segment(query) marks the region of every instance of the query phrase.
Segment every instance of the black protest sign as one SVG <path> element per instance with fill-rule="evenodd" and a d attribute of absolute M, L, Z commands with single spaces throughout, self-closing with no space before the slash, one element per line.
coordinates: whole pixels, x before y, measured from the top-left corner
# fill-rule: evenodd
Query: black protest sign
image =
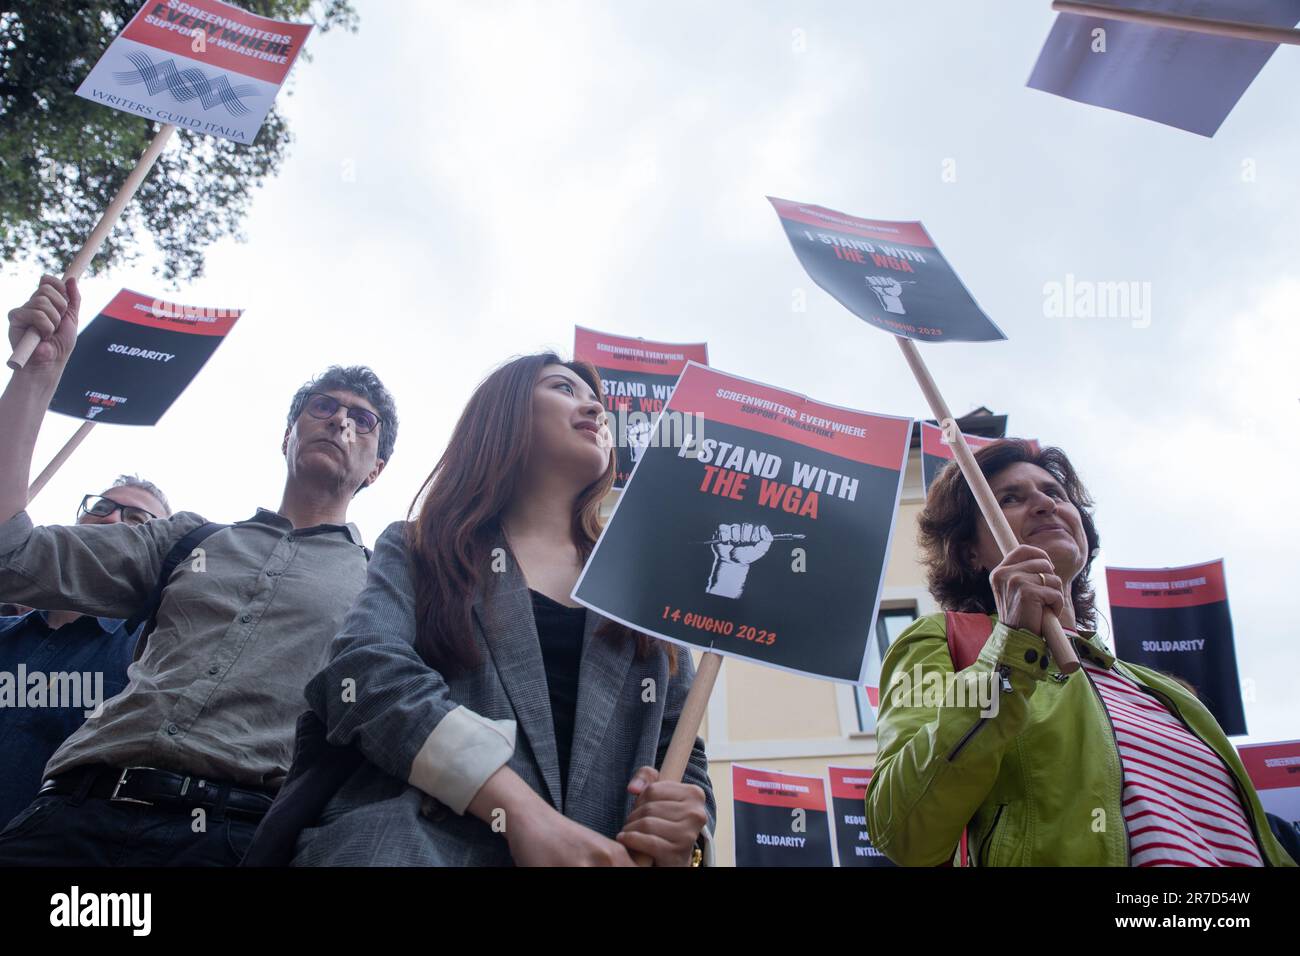
<path fill-rule="evenodd" d="M 659 421 L 659 431 L 678 438 L 647 447 L 572 593 L 576 601 L 641 631 L 669 640 L 801 673 L 856 684 L 862 682 L 910 437 L 911 420 L 843 409 L 691 363 L 687 367 Z"/>
<path fill-rule="evenodd" d="M 155 425 L 207 362 L 241 314 L 238 310 L 201 309 L 147 298 L 130 290 L 124 290 L 81 332 L 50 407 L 54 412 L 103 424 Z"/>
<path fill-rule="evenodd" d="M 832 815 L 839 865 L 843 867 L 891 867 L 896 866 L 883 853 L 874 847 L 867 832 L 865 816 L 865 796 L 872 774 L 871 769 L 829 766 Z"/>
<path fill-rule="evenodd" d="M 680 374 L 688 361 L 708 365 L 707 345 L 703 343 L 662 343 L 614 335 L 575 326 L 575 360 L 588 362 L 595 366 L 601 378 L 612 433 L 616 444 L 617 460 L 614 488 L 622 489 L 645 448 L 659 438 L 653 427 L 655 420 L 664 407 Z"/>
<path fill-rule="evenodd" d="M 828 821 L 824 783 L 822 778 L 747 767 L 733 763 L 732 768 L 735 866 L 741 867 L 833 867 L 832 847 Z"/>
<path fill-rule="evenodd" d="M 1123 660 L 1180 678 L 1192 686 L 1202 703 L 1209 709 L 1227 735 L 1247 734 L 1222 560 L 1196 565 L 1177 568 L 1145 569 L 1106 568 L 1106 574 L 1117 655 Z"/>
<path fill-rule="evenodd" d="M 920 422 L 922 461 L 922 473 L 924 490 L 927 494 L 932 483 L 947 464 L 956 458 L 941 428 L 929 422 Z M 973 452 L 994 443 L 997 439 L 963 434 L 967 445 Z"/>
<path fill-rule="evenodd" d="M 919 341 L 992 341 L 1006 338 L 968 292 L 920 222 L 863 219 L 813 205 L 767 197 L 774 206 L 799 261 L 814 282 L 862 320 L 885 331 Z"/>
<path fill-rule="evenodd" d="M 927 495 L 933 482 L 944 468 L 955 459 L 954 453 L 941 428 L 930 422 L 920 422 L 922 473 L 924 491 Z M 995 443 L 1001 439 L 962 433 L 968 447 L 974 452 Z M 1035 453 L 1040 449 L 1036 440 L 1029 440 L 1029 444 Z"/>

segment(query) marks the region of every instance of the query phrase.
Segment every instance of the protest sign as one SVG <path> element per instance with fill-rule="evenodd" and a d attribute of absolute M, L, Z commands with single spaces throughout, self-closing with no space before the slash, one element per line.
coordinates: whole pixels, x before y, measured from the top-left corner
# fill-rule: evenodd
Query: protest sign
<path fill-rule="evenodd" d="M 204 309 L 151 299 L 129 290 L 122 290 L 80 334 L 50 407 L 54 412 L 99 423 L 152 426 L 158 421 L 208 361 L 241 314 L 239 310 Z"/>
<path fill-rule="evenodd" d="M 926 494 L 939 474 L 955 457 L 951 444 L 943 434 L 943 430 L 933 423 L 924 421 L 919 423 L 921 442 L 921 455 L 923 487 Z M 963 436 L 968 446 L 973 450 L 984 448 L 1002 439 L 994 437 L 974 435 L 964 432 Z M 1036 453 L 1039 449 L 1038 442 L 1030 439 L 1029 444 Z"/>
<path fill-rule="evenodd" d="M 887 332 L 922 341 L 991 341 L 1005 338 L 968 292 L 920 222 L 864 219 L 817 206 L 768 197 L 802 266 L 813 281 L 861 319 Z"/>
<path fill-rule="evenodd" d="M 922 421 L 920 425 L 922 461 L 922 474 L 924 491 L 928 494 L 929 489 L 934 480 L 947 464 L 955 459 L 950 443 L 944 438 L 942 430 L 936 425 Z M 962 433 L 968 445 L 973 451 L 995 443 L 998 439 L 978 436 Z"/>
<path fill-rule="evenodd" d="M 891 332 L 941 428 L 952 444 L 957 463 L 1001 552 L 1006 555 L 1019 543 L 965 442 L 913 339 L 928 341 L 990 341 L 1006 338 L 981 310 L 936 248 L 921 223 L 863 219 L 813 205 L 795 203 L 770 197 L 798 259 L 812 279 L 854 314 L 881 330 Z M 1078 670 L 1079 660 L 1055 616 L 1044 620 L 1044 639 L 1063 674 Z"/>
<path fill-rule="evenodd" d="M 260 17 L 218 0 L 149 0 L 114 40 L 76 91 L 80 97 L 155 121 L 244 143 L 252 143 L 312 27 Z"/>
<path fill-rule="evenodd" d="M 1054 23 L 1028 81 L 1027 86 L 1083 103 L 1129 114 L 1209 137 L 1213 136 L 1276 49 L 1278 41 L 1300 42 L 1300 34 L 1279 28 L 1293 27 L 1300 18 L 1300 0 L 1111 0 L 1106 5 L 1053 4 L 1063 11 Z M 1231 18 L 1232 23 L 1211 18 Z M 1129 15 L 1142 22 L 1128 22 Z"/>
<path fill-rule="evenodd" d="M 873 771 L 869 769 L 835 766 L 828 766 L 827 771 L 830 782 L 833 827 L 835 835 L 838 859 L 840 867 L 891 867 L 895 866 L 886 856 L 874 847 L 866 830 L 865 796 Z"/>
<path fill-rule="evenodd" d="M 822 778 L 732 764 L 735 865 L 740 867 L 833 867 L 833 856 L 824 785 Z"/>
<path fill-rule="evenodd" d="M 653 342 L 638 338 L 629 338 L 575 327 L 574 360 L 589 362 L 596 367 L 602 381 L 611 428 L 616 444 L 617 461 L 614 488 L 622 489 L 645 448 L 658 439 L 658 431 L 653 427 L 686 363 L 691 360 L 703 365 L 708 365 L 707 345 L 703 343 L 681 344 Z"/>
<path fill-rule="evenodd" d="M 812 676 L 860 684 L 878 602 L 910 438 L 910 419 L 851 411 L 690 362 L 660 418 L 660 431 L 677 437 L 645 450 L 573 591 L 574 600 L 641 631 L 675 642 Z"/>
<path fill-rule="evenodd" d="M 1219 560 L 1191 566 L 1159 569 L 1105 568 L 1117 656 L 1126 661 L 1179 677 L 1194 687 L 1196 693 L 1228 735 L 1247 734 L 1240 688 L 1231 619 L 1228 604 L 1223 562 Z"/>
<path fill-rule="evenodd" d="M 160 122 L 160 127 L 63 275 L 79 280 L 164 149 L 178 126 L 250 144 L 312 27 L 262 18 L 218 0 L 148 0 L 111 44 L 78 89 L 78 96 Z M 29 328 L 6 361 L 11 370 L 22 369 L 41 339 Z M 28 493 L 33 497 L 88 432 L 82 430 L 62 449 Z"/>
<path fill-rule="evenodd" d="M 1294 826 L 1300 827 L 1300 740 L 1238 746 L 1238 752 L 1265 810 Z"/>

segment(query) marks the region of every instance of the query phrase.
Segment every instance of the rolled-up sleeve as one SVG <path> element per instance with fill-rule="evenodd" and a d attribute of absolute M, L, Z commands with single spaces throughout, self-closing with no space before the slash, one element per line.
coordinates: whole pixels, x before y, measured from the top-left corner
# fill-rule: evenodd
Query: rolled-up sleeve
<path fill-rule="evenodd" d="M 369 760 L 389 774 L 406 781 L 461 815 L 486 780 L 511 759 L 515 746 L 516 724 L 510 720 L 488 720 L 453 700 L 444 676 L 424 662 L 414 648 L 417 629 L 414 590 L 403 522 L 395 522 L 378 538 L 368 571 L 367 582 L 330 647 L 328 664 L 306 686 L 307 703 L 325 723 L 331 744 L 356 745 Z"/>
<path fill-rule="evenodd" d="M 35 527 L 25 511 L 0 524 L 0 600 L 47 610 L 68 610 L 101 617 L 130 618 L 152 594 L 167 552 L 184 534 L 204 523 L 202 516 L 187 512 L 137 525 L 125 523 Z"/>

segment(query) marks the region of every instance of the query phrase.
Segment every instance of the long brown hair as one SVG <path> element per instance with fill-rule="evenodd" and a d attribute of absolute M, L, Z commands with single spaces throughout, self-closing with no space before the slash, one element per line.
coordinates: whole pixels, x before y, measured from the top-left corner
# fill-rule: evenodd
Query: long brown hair
<path fill-rule="evenodd" d="M 918 522 L 918 540 L 931 594 L 943 609 L 994 614 L 997 610 L 987 571 L 973 569 L 965 559 L 977 540 L 980 513 L 977 503 L 955 461 L 946 466 L 932 484 Z M 1090 569 L 1099 547 L 1099 537 L 1092 515 L 1093 501 L 1063 450 L 1053 447 L 1041 448 L 1024 440 L 1004 439 L 973 453 L 982 472 L 990 481 L 1009 466 L 1025 461 L 1050 473 L 1062 486 L 1072 504 L 1078 509 L 1089 552 L 1085 566 L 1071 584 L 1071 597 L 1077 623 L 1084 628 L 1096 626 L 1095 596 L 1090 579 Z"/>
<path fill-rule="evenodd" d="M 605 404 L 602 383 L 596 369 L 587 362 L 566 362 L 550 351 L 516 358 L 493 371 L 475 390 L 457 422 L 448 445 L 414 499 L 408 514 L 407 540 L 412 562 L 417 623 L 415 648 L 425 662 L 448 677 L 479 666 L 480 655 L 473 639 L 472 606 L 485 582 L 489 588 L 497 575 L 485 574 L 501 532 L 500 518 L 517 490 L 532 451 L 533 389 L 544 367 L 558 364 L 575 372 Z M 572 539 L 584 561 L 590 554 L 601 531 L 600 503 L 612 486 L 615 476 L 616 452 L 611 447 L 607 469 L 576 499 L 571 529 Z M 600 632 L 603 637 L 637 639 L 639 653 L 645 657 L 659 641 L 608 621 Z"/>

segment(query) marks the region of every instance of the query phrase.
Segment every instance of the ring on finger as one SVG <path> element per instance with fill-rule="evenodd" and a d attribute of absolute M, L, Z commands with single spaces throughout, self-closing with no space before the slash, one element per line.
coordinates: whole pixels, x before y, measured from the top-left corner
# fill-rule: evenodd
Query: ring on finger
<path fill-rule="evenodd" d="M 1043 586 L 1046 586 L 1046 579 L 1044 573 L 1038 571 L 1038 575 Z"/>

